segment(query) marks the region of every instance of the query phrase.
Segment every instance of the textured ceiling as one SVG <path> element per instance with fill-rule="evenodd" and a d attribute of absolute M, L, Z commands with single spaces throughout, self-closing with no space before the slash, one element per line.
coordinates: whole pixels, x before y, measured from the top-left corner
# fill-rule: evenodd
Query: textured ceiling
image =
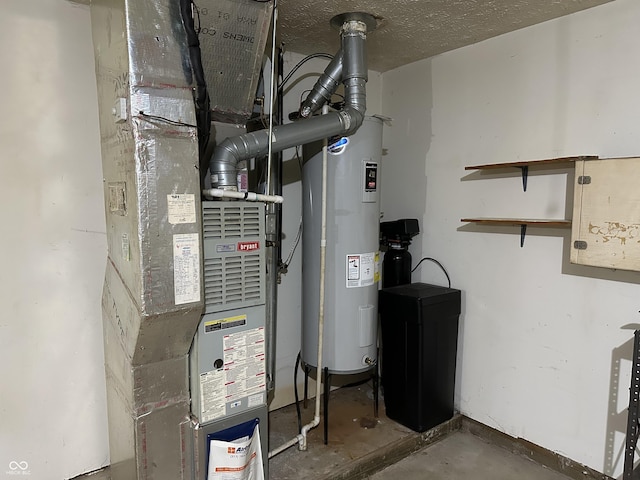
<path fill-rule="evenodd" d="M 367 37 L 369 69 L 382 72 L 489 38 L 608 2 L 613 0 L 278 0 L 279 17 L 278 28 L 279 35 L 287 50 L 305 54 L 320 52 L 335 53 L 339 45 L 338 33 L 329 26 L 330 18 L 340 13 L 358 11 L 370 13 L 378 19 L 378 28 Z"/>
<path fill-rule="evenodd" d="M 339 46 L 338 34 L 330 25 L 330 19 L 338 14 L 348 12 L 367 12 L 378 19 L 378 28 L 367 37 L 369 69 L 381 72 L 509 32 L 606 3 L 615 0 L 278 0 L 279 21 L 278 26 L 279 41 L 284 42 L 287 50 L 305 54 L 321 52 L 334 54 Z M 91 0 L 68 0 L 74 3 L 90 4 Z"/>

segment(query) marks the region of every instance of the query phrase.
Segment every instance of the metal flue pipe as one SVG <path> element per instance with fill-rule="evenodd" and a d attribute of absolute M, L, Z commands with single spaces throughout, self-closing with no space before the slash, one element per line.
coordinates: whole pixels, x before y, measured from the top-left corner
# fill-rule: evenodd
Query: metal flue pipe
<path fill-rule="evenodd" d="M 328 103 L 340 84 L 342 79 L 342 71 L 343 55 L 341 49 L 333 58 L 317 81 L 312 90 L 302 104 L 300 110 L 300 114 L 303 118 L 307 118 L 311 116 L 321 108 L 324 104 Z"/>
<path fill-rule="evenodd" d="M 312 142 L 336 135 L 352 135 L 363 122 L 366 109 L 366 89 L 367 73 L 365 41 L 367 32 L 375 28 L 376 22 L 371 15 L 363 13 L 346 13 L 333 18 L 332 24 L 340 26 L 341 50 L 336 57 L 343 60 L 341 69 L 333 62 L 329 65 L 327 76 L 334 79 L 340 69 L 343 83 L 345 87 L 345 104 L 342 110 L 292 123 L 274 127 L 270 139 L 268 130 L 262 130 L 228 138 L 219 144 L 214 151 L 210 164 L 212 188 L 231 189 L 236 188 L 237 182 L 236 176 L 237 166 L 240 161 L 267 154 L 271 143 L 271 152 L 276 153 L 288 148 Z M 313 108 L 318 109 L 326 100 L 326 91 L 314 103 Z"/>

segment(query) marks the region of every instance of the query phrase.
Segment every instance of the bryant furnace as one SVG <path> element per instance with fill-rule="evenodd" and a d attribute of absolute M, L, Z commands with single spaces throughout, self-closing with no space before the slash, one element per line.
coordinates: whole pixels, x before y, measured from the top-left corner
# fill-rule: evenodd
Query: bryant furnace
<path fill-rule="evenodd" d="M 268 413 L 266 377 L 265 320 L 265 207 L 263 203 L 243 202 L 204 201 L 203 209 L 204 288 L 205 310 L 194 338 L 190 354 L 190 374 L 192 413 L 195 426 L 194 464 L 195 478 L 204 478 L 208 469 L 209 443 L 211 439 L 223 439 L 226 431 L 234 427 L 258 422 L 265 475 L 268 467 L 267 426 Z"/>

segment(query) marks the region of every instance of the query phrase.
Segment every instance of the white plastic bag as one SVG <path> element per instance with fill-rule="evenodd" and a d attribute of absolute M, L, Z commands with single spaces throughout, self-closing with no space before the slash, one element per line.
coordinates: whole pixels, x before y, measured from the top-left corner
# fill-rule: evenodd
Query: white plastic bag
<path fill-rule="evenodd" d="M 250 437 L 243 437 L 232 441 L 210 440 L 209 451 L 209 463 L 207 480 L 265 480 L 259 431 L 259 427 L 256 423 L 253 433 Z"/>

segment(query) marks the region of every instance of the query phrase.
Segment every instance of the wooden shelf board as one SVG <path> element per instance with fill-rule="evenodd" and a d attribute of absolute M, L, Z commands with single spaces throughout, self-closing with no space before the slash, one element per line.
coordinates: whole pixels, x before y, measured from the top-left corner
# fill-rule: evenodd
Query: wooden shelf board
<path fill-rule="evenodd" d="M 511 168 L 515 167 L 517 168 L 540 165 L 544 165 L 566 163 L 570 163 L 582 160 L 594 160 L 600 158 L 597 156 L 592 156 L 580 156 L 564 157 L 549 159 L 523 161 L 504 163 L 499 163 L 470 166 L 466 166 L 464 170 L 483 170 L 490 169 Z"/>
<path fill-rule="evenodd" d="M 511 225 L 520 226 L 525 225 L 551 227 L 571 227 L 571 220 L 555 219 L 530 219 L 508 218 L 463 218 L 460 222 L 473 223 L 485 225 Z"/>

